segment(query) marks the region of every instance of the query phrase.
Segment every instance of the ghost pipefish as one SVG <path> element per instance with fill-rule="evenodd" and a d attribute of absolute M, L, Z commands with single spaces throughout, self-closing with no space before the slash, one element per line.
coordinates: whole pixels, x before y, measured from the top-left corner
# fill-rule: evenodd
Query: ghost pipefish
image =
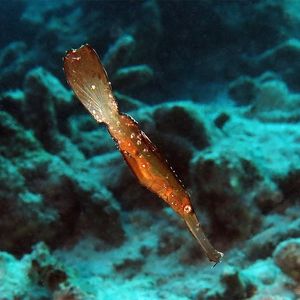
<path fill-rule="evenodd" d="M 117 103 L 113 95 L 110 83 L 108 80 L 107 74 L 95 50 L 87 44 L 78 49 L 68 50 L 63 60 L 64 64 L 64 70 L 68 84 L 69 84 L 78 98 L 96 120 L 97 122 L 106 124 L 110 134 L 115 141 L 126 162 L 141 184 L 157 195 L 171 206 L 175 212 L 179 214 L 185 221 L 189 229 L 199 243 L 204 252 L 210 261 L 217 263 L 221 261 L 223 254 L 215 249 L 206 237 L 200 223 L 197 218 L 193 208 L 188 194 L 166 161 L 161 155 L 156 147 L 149 139 L 144 132 L 140 130 L 136 121 L 126 114 L 119 112 Z"/>

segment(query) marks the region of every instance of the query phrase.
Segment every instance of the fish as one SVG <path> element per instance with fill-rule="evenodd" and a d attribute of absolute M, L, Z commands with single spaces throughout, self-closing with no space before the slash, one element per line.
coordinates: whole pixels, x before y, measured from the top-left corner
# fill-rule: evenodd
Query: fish
<path fill-rule="evenodd" d="M 202 226 L 197 217 L 189 195 L 173 170 L 158 149 L 141 129 L 136 121 L 128 115 L 119 111 L 118 105 L 113 93 L 106 71 L 96 51 L 89 44 L 85 44 L 77 49 L 72 49 L 67 51 L 63 59 L 63 68 L 67 82 L 74 92 L 77 97 L 97 122 L 105 124 L 109 133 L 117 145 L 124 159 L 141 185 L 145 187 L 167 203 L 184 221 L 192 234 L 200 245 L 207 258 L 216 264 L 220 262 L 223 256 L 223 253 L 215 249 L 206 236 Z"/>

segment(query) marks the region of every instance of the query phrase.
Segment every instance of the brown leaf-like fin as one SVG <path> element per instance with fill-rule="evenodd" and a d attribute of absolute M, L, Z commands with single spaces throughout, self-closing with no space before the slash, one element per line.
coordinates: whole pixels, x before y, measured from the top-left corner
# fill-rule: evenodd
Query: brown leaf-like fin
<path fill-rule="evenodd" d="M 64 71 L 66 75 L 67 81 L 78 98 L 98 122 L 110 123 L 110 119 L 114 119 L 114 117 L 118 111 L 118 106 L 113 96 L 106 72 L 97 54 L 93 48 L 87 44 L 85 44 L 78 49 L 70 50 L 67 52 L 64 58 Z"/>

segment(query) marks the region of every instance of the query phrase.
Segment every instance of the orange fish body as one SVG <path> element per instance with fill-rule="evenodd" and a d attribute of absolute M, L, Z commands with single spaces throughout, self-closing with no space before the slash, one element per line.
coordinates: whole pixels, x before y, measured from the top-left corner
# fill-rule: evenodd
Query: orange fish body
<path fill-rule="evenodd" d="M 140 130 L 137 123 L 130 117 L 124 114 L 120 114 L 118 119 L 119 121 L 118 125 L 112 127 L 108 125 L 108 130 L 118 145 L 119 149 L 127 163 L 141 184 L 156 194 L 165 201 L 179 214 L 183 217 L 185 209 L 192 206 L 188 195 L 165 160 L 163 159 L 158 150 L 149 139 L 144 132 Z"/>
<path fill-rule="evenodd" d="M 189 196 L 178 179 L 156 147 L 139 127 L 136 121 L 125 114 L 119 112 L 117 103 L 113 95 L 109 81 L 105 70 L 97 54 L 93 48 L 88 45 L 84 45 L 78 49 L 68 51 L 64 59 L 64 70 L 69 84 L 79 99 L 98 122 L 102 122 L 106 124 L 109 132 L 117 144 L 119 149 L 127 163 L 141 184 L 157 195 L 171 206 L 185 221 L 188 227 L 201 246 L 209 260 L 218 263 L 224 255 L 214 248 L 206 237 L 193 209 Z"/>

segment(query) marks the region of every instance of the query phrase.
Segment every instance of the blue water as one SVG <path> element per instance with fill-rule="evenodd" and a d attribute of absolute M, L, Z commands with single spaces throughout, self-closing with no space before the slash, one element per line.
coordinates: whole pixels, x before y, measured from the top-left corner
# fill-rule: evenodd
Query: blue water
<path fill-rule="evenodd" d="M 88 299 L 169 300 L 271 300 L 300 299 L 300 49 L 300 1 L 255 1 L 149 1 L 2 0 L 0 17 L 0 300 Z M 158 167 L 151 159 L 145 166 L 140 163 L 138 174 L 143 174 L 143 167 L 151 172 L 148 187 L 168 196 L 166 202 L 139 184 L 124 159 L 137 161 L 138 154 L 129 145 L 119 144 L 122 155 L 107 130 L 107 126 L 120 126 L 114 121 L 108 124 L 98 124 L 76 97 L 67 82 L 63 67 L 63 58 L 69 49 L 76 49 L 88 43 L 98 54 L 105 68 L 120 111 L 133 117 L 157 149 L 151 146 L 145 137 L 128 134 L 126 142 L 142 143 L 161 163 Z M 216 249 L 225 253 L 222 262 L 216 265 L 209 261 L 181 218 L 167 203 L 174 206 L 167 186 L 162 183 L 158 170 L 166 159 L 190 197 L 192 205 L 208 238 Z M 95 62 L 91 72 L 98 67 Z"/>

